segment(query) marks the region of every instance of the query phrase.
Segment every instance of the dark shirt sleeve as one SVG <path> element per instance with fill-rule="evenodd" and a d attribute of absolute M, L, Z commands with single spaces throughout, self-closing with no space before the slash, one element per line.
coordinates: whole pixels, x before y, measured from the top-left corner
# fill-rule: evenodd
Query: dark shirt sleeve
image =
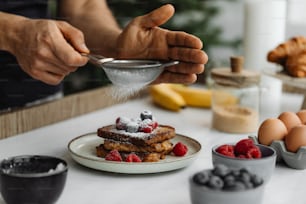
<path fill-rule="evenodd" d="M 15 57 L 9 53 L 4 51 L 0 51 L 0 110 L 9 108 L 20 107 L 24 106 L 27 103 L 42 99 L 61 91 L 62 89 L 62 84 L 55 86 L 48 85 L 40 81 L 36 80 L 32 78 L 21 69 Z M 50 15 L 48 7 L 48 0 L 0 0 L 0 11 L 6 12 L 19 15 L 25 16 L 31 18 L 50 18 Z"/>

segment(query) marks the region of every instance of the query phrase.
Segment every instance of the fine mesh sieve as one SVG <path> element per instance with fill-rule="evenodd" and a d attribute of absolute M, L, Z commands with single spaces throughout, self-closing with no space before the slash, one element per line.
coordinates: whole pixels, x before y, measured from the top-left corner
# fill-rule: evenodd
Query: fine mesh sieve
<path fill-rule="evenodd" d="M 122 86 L 127 86 L 125 85 L 134 86 L 144 86 L 150 83 L 156 79 L 163 71 L 165 67 L 175 65 L 179 63 L 178 61 L 169 61 L 147 60 L 138 60 L 134 59 L 130 60 L 119 60 L 111 58 L 106 58 L 98 55 L 86 54 L 81 54 L 88 57 L 92 63 L 101 67 L 105 72 L 110 81 L 115 85 Z"/>

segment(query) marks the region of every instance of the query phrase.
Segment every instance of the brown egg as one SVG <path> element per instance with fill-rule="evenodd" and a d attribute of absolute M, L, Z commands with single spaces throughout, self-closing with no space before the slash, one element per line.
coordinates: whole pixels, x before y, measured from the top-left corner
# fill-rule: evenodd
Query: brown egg
<path fill-rule="evenodd" d="M 285 141 L 286 149 L 291 152 L 297 152 L 298 149 L 302 146 L 306 146 L 306 125 L 300 125 L 291 129 L 291 130 L 285 138 Z"/>
<path fill-rule="evenodd" d="M 287 128 L 288 132 L 294 127 L 302 124 L 301 120 L 299 118 L 295 112 L 291 112 L 287 111 L 289 112 L 284 112 L 279 115 L 278 119 L 279 119 L 284 123 Z"/>
<path fill-rule="evenodd" d="M 286 136 L 288 132 L 286 127 L 285 125 L 280 119 L 276 118 L 270 118 L 263 121 L 258 130 L 258 137 L 259 143 L 266 145 L 270 145 L 273 141 L 274 140 L 283 140 L 285 136 Z"/>
<path fill-rule="evenodd" d="M 302 123 L 302 124 L 306 125 L 306 109 L 302 109 L 304 110 L 300 110 L 300 111 L 296 113 L 297 115 L 300 119 Z"/>

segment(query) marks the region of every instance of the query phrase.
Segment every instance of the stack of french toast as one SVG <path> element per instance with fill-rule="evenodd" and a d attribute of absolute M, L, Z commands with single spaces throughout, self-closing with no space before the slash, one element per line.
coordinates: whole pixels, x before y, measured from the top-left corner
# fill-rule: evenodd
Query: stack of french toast
<path fill-rule="evenodd" d="M 173 145 L 170 140 L 176 136 L 175 128 L 167 125 L 159 125 L 150 112 L 146 110 L 141 112 L 139 118 L 118 117 L 114 124 L 108 125 L 97 129 L 97 135 L 103 139 L 103 141 L 100 145 L 96 147 L 96 152 L 97 156 L 105 158 L 107 160 L 126 161 L 132 155 L 142 162 L 156 162 L 165 158 L 165 156 L 171 153 L 173 149 Z M 114 150 L 119 155 L 116 157 L 109 156 L 110 154 L 114 154 Z"/>

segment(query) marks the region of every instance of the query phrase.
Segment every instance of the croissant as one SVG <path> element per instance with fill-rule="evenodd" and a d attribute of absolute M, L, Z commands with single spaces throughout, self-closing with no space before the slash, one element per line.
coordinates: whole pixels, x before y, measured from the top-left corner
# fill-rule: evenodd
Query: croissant
<path fill-rule="evenodd" d="M 294 37 L 283 43 L 279 45 L 274 49 L 269 52 L 267 56 L 267 60 L 284 66 L 286 65 L 286 61 L 289 56 L 295 55 L 304 50 L 306 50 L 306 38 L 302 36 L 296 36 L 298 37 Z"/>
<path fill-rule="evenodd" d="M 302 51 L 301 52 L 294 55 L 290 55 L 287 59 L 285 68 L 289 75 L 296 77 L 302 78 L 300 77 L 306 77 L 306 50 Z"/>

